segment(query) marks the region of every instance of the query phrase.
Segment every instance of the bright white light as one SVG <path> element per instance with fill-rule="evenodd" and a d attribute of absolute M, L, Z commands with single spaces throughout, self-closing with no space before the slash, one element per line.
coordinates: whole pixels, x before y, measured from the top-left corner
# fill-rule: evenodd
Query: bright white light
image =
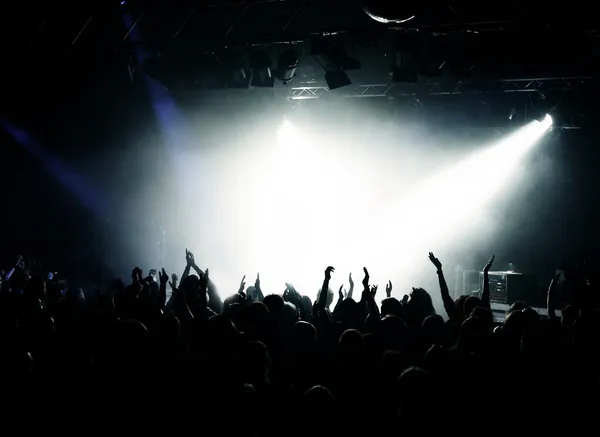
<path fill-rule="evenodd" d="M 202 264 L 210 267 L 224 297 L 236 291 L 242 275 L 246 274 L 248 286 L 259 271 L 264 293 L 281 293 L 285 282 L 291 282 L 304 294 L 314 298 L 321 283 L 325 266 L 332 265 L 337 269 L 331 285 L 333 289 L 347 283 L 348 273 L 354 272 L 358 298 L 363 265 L 369 267 L 373 283 L 383 285 L 390 278 L 394 283 L 394 295 L 400 297 L 412 286 L 426 285 L 421 282 L 423 270 L 431 277 L 431 268 L 426 256 L 431 249 L 443 257 L 444 248 L 461 245 L 464 236 L 477 230 L 486 219 L 486 206 L 511 179 L 525 155 L 551 124 L 551 117 L 541 123 L 534 122 L 496 144 L 451 166 L 443 152 L 433 155 L 423 142 L 395 136 L 389 144 L 375 137 L 370 144 L 361 145 L 351 136 L 336 135 L 328 136 L 308 132 L 286 120 L 277 132 L 277 143 L 260 135 L 261 129 L 253 137 L 215 152 L 211 167 L 219 176 L 209 178 L 205 173 L 190 185 L 207 188 L 218 187 L 214 203 L 203 201 L 202 218 L 194 220 L 207 230 L 205 235 L 198 235 L 192 249 Z M 386 293 L 380 288 L 379 297 Z"/>
<path fill-rule="evenodd" d="M 279 146 L 287 146 L 294 145 L 297 141 L 297 137 L 298 133 L 296 127 L 289 121 L 286 118 L 278 129 L 277 138 Z"/>
<path fill-rule="evenodd" d="M 472 232 L 485 220 L 485 208 L 511 177 L 525 155 L 546 131 L 553 121 L 548 117 L 542 123 L 535 121 L 491 147 L 466 159 L 455 166 L 439 173 L 414 190 L 408 198 L 402 200 L 385 211 L 373 230 L 380 230 L 380 234 L 376 236 L 379 241 L 388 241 L 388 250 L 396 249 L 398 262 L 407 270 L 417 275 L 423 258 L 422 254 L 430 250 L 442 251 L 447 247 L 461 244 L 461 240 L 465 233 Z"/>

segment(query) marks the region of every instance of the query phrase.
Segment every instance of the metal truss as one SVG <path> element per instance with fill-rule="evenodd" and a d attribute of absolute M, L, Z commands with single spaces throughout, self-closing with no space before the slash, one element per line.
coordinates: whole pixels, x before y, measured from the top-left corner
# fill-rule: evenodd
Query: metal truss
<path fill-rule="evenodd" d="M 394 84 L 372 84 L 370 85 L 363 85 L 353 86 L 351 91 L 342 95 L 343 97 L 354 98 L 365 98 L 384 97 L 388 96 L 391 91 L 394 87 Z M 294 100 L 314 100 L 328 95 L 333 92 L 326 86 L 320 86 L 315 84 L 311 84 L 307 86 L 291 87 L 291 95 L 287 99 Z"/>
<path fill-rule="evenodd" d="M 315 100 L 333 95 L 345 98 L 370 98 L 437 95 L 457 95 L 479 93 L 528 93 L 550 91 L 568 91 L 586 82 L 593 82 L 599 79 L 595 77 L 548 77 L 544 78 L 522 78 L 499 80 L 477 80 L 445 81 L 414 83 L 400 83 L 355 85 L 337 90 L 331 90 L 325 85 L 312 83 L 290 88 L 289 100 Z"/>

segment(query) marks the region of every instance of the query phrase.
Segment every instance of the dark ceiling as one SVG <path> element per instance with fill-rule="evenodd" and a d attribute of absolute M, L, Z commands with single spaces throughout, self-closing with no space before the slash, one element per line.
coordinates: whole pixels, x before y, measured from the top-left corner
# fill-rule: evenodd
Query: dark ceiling
<path fill-rule="evenodd" d="M 292 45 L 300 54 L 300 65 L 291 87 L 313 86 L 320 96 L 324 91 L 323 72 L 310 54 L 315 40 L 324 38 L 343 45 L 351 56 L 362 62 L 362 69 L 349 72 L 354 88 L 345 88 L 346 95 L 372 94 L 373 88 L 365 92 L 364 85 L 391 84 L 390 65 L 397 51 L 411 51 L 419 71 L 417 83 L 397 83 L 385 92 L 395 96 L 441 94 L 451 95 L 478 92 L 569 91 L 590 83 L 595 91 L 600 65 L 598 61 L 599 46 L 593 5 L 555 4 L 539 1 L 474 2 L 470 1 L 409 3 L 378 0 L 365 0 L 371 10 L 390 17 L 416 16 L 406 23 L 380 23 L 370 18 L 362 8 L 366 5 L 359 0 L 263 0 L 243 1 L 221 0 L 153 0 L 93 0 L 83 4 L 64 2 L 3 14 L 1 19 L 6 51 L 5 88 L 12 93 L 50 87 L 76 93 L 83 87 L 90 90 L 109 79 L 120 89 L 130 86 L 132 69 L 139 79 L 144 64 L 142 58 L 159 59 L 162 65 L 174 70 L 179 82 L 198 83 L 199 58 L 208 54 L 238 53 L 246 62 L 250 52 L 261 49 L 274 59 Z M 302 89 L 284 90 L 294 97 L 306 95 Z M 577 94 L 577 99 L 590 93 L 586 90 Z"/>
<path fill-rule="evenodd" d="M 74 59 L 102 63 L 117 59 L 141 46 L 149 53 L 172 52 L 187 56 L 210 50 L 257 44 L 304 41 L 317 35 L 346 35 L 354 41 L 377 41 L 390 32 L 417 32 L 421 35 L 447 36 L 453 34 L 492 33 L 506 39 L 505 46 L 519 40 L 519 46 L 527 46 L 532 35 L 548 34 L 561 35 L 565 43 L 596 36 L 593 4 L 584 8 L 538 1 L 474 2 L 427 2 L 422 7 L 404 6 L 409 2 L 386 2 L 370 0 L 376 10 L 387 10 L 391 15 L 416 14 L 415 18 L 403 24 L 383 24 L 373 20 L 364 13 L 360 0 L 258 0 L 248 1 L 214 0 L 193 1 L 185 0 L 158 1 L 128 0 L 93 0 L 76 6 L 63 2 L 2 14 L 2 26 L 6 48 L 20 60 L 51 62 L 56 65 Z M 554 49 L 560 51 L 562 47 L 556 44 Z"/>

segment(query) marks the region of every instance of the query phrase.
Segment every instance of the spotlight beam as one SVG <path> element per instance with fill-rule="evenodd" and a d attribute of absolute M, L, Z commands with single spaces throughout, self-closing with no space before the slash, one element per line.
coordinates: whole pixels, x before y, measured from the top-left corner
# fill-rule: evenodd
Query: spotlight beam
<path fill-rule="evenodd" d="M 433 247 L 439 250 L 460 242 L 466 230 L 473 232 L 488 203 L 502 189 L 525 156 L 552 125 L 552 118 L 548 115 L 543 122 L 532 122 L 493 146 L 464 160 L 453 167 L 436 175 L 421 186 L 415 189 L 409 197 L 386 210 L 373 228 L 382 230 L 379 236 L 380 241 L 371 244 L 388 248 L 382 252 L 397 254 L 396 265 L 401 265 L 414 272 L 418 276 L 419 269 L 429 265 L 422 260 L 423 254 Z M 400 278 L 397 282 L 410 286 L 410 278 Z"/>

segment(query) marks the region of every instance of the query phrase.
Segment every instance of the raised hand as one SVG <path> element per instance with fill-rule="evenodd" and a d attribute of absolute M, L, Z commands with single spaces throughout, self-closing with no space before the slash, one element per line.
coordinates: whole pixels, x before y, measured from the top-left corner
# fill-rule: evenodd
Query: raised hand
<path fill-rule="evenodd" d="M 164 268 L 163 267 L 159 273 L 159 281 L 161 285 L 166 285 L 169 281 L 169 277 Z"/>
<path fill-rule="evenodd" d="M 402 299 L 401 303 L 404 305 L 408 304 L 409 296 L 405 294 Z"/>
<path fill-rule="evenodd" d="M 258 272 L 257 274 L 254 286 L 256 287 L 254 288 L 260 290 L 260 275 Z"/>
<path fill-rule="evenodd" d="M 349 279 L 348 277 L 349 283 L 351 288 L 354 287 L 354 282 L 352 277 L 352 273 L 349 273 Z"/>
<path fill-rule="evenodd" d="M 434 252 L 429 252 L 429 259 L 436 268 L 438 271 L 442 270 L 442 264 L 439 260 L 438 257 L 437 259 L 433 253 Z"/>
<path fill-rule="evenodd" d="M 344 300 L 343 285 L 341 285 L 338 291 L 338 297 L 339 301 L 340 301 Z"/>
<path fill-rule="evenodd" d="M 186 262 L 188 267 L 192 267 L 195 266 L 195 259 L 193 253 L 186 248 Z"/>
<path fill-rule="evenodd" d="M 246 276 L 244 275 L 240 283 L 239 290 L 238 288 L 238 293 L 243 293 L 246 287 L 246 283 L 245 280 Z"/>
<path fill-rule="evenodd" d="M 486 265 L 484 267 L 483 272 L 487 274 L 490 270 L 493 264 L 495 257 L 495 255 L 493 255 L 488 261 Z"/>
<path fill-rule="evenodd" d="M 362 282 L 364 288 L 367 289 L 369 288 L 369 280 L 370 278 L 369 273 L 366 267 L 363 267 L 363 270 L 365 275 Z"/>
<path fill-rule="evenodd" d="M 375 298 L 378 288 L 378 286 L 376 285 L 372 285 L 371 288 L 371 295 L 374 299 Z"/>
<path fill-rule="evenodd" d="M 334 267 L 330 266 L 329 265 L 325 271 L 325 278 L 328 282 L 331 278 L 331 274 L 336 271 L 335 270 Z"/>
<path fill-rule="evenodd" d="M 171 277 L 171 282 L 169 282 L 169 286 L 170 286 L 172 290 L 175 290 L 177 288 L 178 282 L 178 277 L 176 273 L 173 273 Z M 163 270 L 164 272 L 164 269 Z"/>
<path fill-rule="evenodd" d="M 298 308 L 301 304 L 301 297 L 299 293 L 297 292 L 292 284 L 286 282 L 285 285 L 286 285 L 286 289 L 284 292 L 283 296 L 285 301 L 292 303 L 298 306 Z"/>
<path fill-rule="evenodd" d="M 391 297 L 392 289 L 392 285 L 391 281 L 388 281 L 387 285 L 386 283 L 386 297 L 390 298 Z"/>

